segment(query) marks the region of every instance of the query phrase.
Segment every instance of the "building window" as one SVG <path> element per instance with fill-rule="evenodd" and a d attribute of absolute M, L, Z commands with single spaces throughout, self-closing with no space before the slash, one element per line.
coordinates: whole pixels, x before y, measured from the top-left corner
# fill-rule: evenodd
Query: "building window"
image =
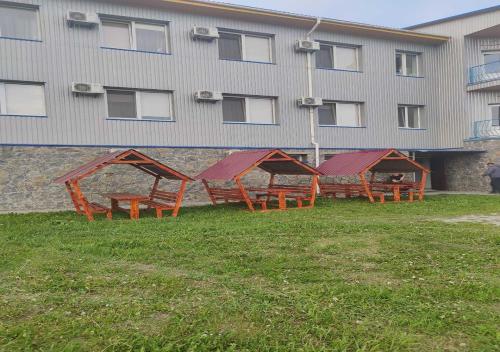
<path fill-rule="evenodd" d="M 11 6 L 0 5 L 0 37 L 5 37 L 17 39 L 38 40 L 40 39 L 39 23 L 38 16 L 38 9 L 36 8 Z"/>
<path fill-rule="evenodd" d="M 324 102 L 324 104 L 318 108 L 318 117 L 320 126 L 333 126 L 356 127 L 361 127 L 361 103 L 337 102 Z"/>
<path fill-rule="evenodd" d="M 290 154 L 288 155 L 295 159 L 303 163 L 308 163 L 308 155 L 306 154 Z"/>
<path fill-rule="evenodd" d="M 222 102 L 223 116 L 223 121 L 230 123 L 270 124 L 276 124 L 275 98 L 261 97 L 253 97 L 231 96 L 229 95 L 224 97 Z"/>
<path fill-rule="evenodd" d="M 418 106 L 402 105 L 398 105 L 398 126 L 401 128 L 421 128 L 421 108 L 423 107 Z"/>
<path fill-rule="evenodd" d="M 168 26 L 164 24 L 141 23 L 133 21 L 124 21 L 102 20 L 102 45 L 109 48 L 124 49 L 141 51 L 155 53 L 168 53 Z"/>
<path fill-rule="evenodd" d="M 46 116 L 45 100 L 44 91 L 44 86 L 39 84 L 9 83 L 4 83 L 0 82 L 0 115 L 29 116 Z"/>
<path fill-rule="evenodd" d="M 245 34 L 225 32 L 220 32 L 220 37 L 218 41 L 219 45 L 219 55 L 220 59 L 229 60 L 250 61 L 252 62 L 273 63 L 273 39 L 271 36 L 250 34 Z"/>
<path fill-rule="evenodd" d="M 419 76 L 419 66 L 420 54 L 416 53 L 396 52 L 396 71 L 397 75 L 407 76 L 411 76 L 415 77 Z"/>
<path fill-rule="evenodd" d="M 324 154 L 323 159 L 324 157 L 324 161 L 325 161 L 329 160 L 335 156 L 337 154 Z"/>
<path fill-rule="evenodd" d="M 159 92 L 127 90 L 121 90 L 109 89 L 106 91 L 108 111 L 108 118 L 130 119 L 149 120 L 154 120 L 173 121 L 172 104 L 172 92 Z"/>
<path fill-rule="evenodd" d="M 316 53 L 316 67 L 326 69 L 334 69 L 352 71 L 359 71 L 360 67 L 359 62 L 359 47 L 336 45 L 321 44 L 320 47 L 320 51 Z"/>
<path fill-rule="evenodd" d="M 492 126 L 496 127 L 500 126 L 500 104 L 493 104 L 495 105 L 491 105 L 491 112 Z"/>

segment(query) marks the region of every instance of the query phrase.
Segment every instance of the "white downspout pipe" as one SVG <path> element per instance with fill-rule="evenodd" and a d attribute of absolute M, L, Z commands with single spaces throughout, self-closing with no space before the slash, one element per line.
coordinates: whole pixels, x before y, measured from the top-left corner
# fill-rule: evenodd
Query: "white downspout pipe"
<path fill-rule="evenodd" d="M 314 147 L 315 151 L 315 166 L 318 167 L 320 163 L 320 155 L 319 148 L 320 148 L 319 144 L 316 140 L 315 129 L 315 117 L 314 108 L 310 106 L 309 111 L 310 129 L 311 139 L 311 143 Z M 312 62 L 312 53 L 308 51 L 307 56 L 307 61 L 308 83 L 308 96 L 313 98 L 313 84 L 312 69 L 313 71 Z M 306 40 L 311 41 L 311 36 L 319 26 L 321 22 L 321 18 L 317 18 L 315 24 L 311 30 L 306 34 Z"/>

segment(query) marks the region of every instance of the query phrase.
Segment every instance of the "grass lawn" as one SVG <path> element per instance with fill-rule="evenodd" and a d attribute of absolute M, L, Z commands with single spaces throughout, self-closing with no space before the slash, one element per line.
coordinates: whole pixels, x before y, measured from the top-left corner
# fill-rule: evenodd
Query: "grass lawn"
<path fill-rule="evenodd" d="M 499 351 L 499 274 L 498 269 L 500 226 L 479 223 L 444 223 L 440 219 L 473 214 L 500 214 L 500 198 L 483 196 L 433 196 L 424 203 L 372 205 L 360 200 L 320 201 L 316 209 L 284 212 L 250 213 L 237 206 L 185 208 L 177 219 L 168 218 L 158 221 L 151 215 L 133 223 L 118 213 L 116 221 L 108 222 L 101 217 L 94 224 L 71 212 L 47 214 L 0 215 L 0 351 Z"/>

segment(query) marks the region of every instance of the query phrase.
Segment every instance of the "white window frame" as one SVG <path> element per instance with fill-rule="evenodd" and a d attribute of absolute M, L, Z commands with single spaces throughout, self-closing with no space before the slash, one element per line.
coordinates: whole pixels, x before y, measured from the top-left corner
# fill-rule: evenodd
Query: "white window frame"
<path fill-rule="evenodd" d="M 223 121 L 224 123 L 231 124 L 238 124 L 261 125 L 276 125 L 276 97 L 250 96 L 228 95 L 224 95 L 224 98 L 236 98 L 244 100 L 244 113 L 245 121 L 241 122 Z M 272 106 L 272 123 L 254 123 L 248 121 L 248 117 L 250 114 L 250 110 L 248 100 L 251 99 L 266 99 L 271 100 Z"/>
<path fill-rule="evenodd" d="M 105 99 L 106 107 L 106 118 L 112 120 L 122 120 L 133 121 L 137 120 L 141 121 L 150 121 L 171 122 L 175 121 L 174 115 L 173 102 L 173 91 L 152 91 L 144 90 L 124 89 L 114 88 L 110 87 L 106 89 Z M 113 117 L 109 116 L 108 91 L 112 91 L 131 92 L 135 93 L 136 113 L 136 118 L 117 117 Z M 165 117 L 164 119 L 151 117 L 143 117 L 142 114 L 141 96 L 140 92 L 155 93 L 162 93 L 168 95 L 170 102 L 170 116 L 160 116 Z"/>
<path fill-rule="evenodd" d="M 422 129 L 421 118 L 421 111 L 423 107 L 424 106 L 413 105 L 409 105 L 399 104 L 398 107 L 398 128 L 403 129 Z M 408 108 L 417 108 L 417 127 L 409 127 L 408 110 Z M 405 126 L 399 126 L 399 108 L 404 108 L 405 110 Z"/>
<path fill-rule="evenodd" d="M 420 77 L 420 63 L 421 53 L 413 52 L 396 51 L 396 55 L 400 54 L 401 55 L 402 67 L 402 73 L 398 73 L 397 70 L 397 66 L 396 69 L 396 75 L 400 76 L 411 77 Z M 409 75 L 407 71 L 406 59 L 407 55 L 411 55 L 416 57 L 416 74 Z"/>
<path fill-rule="evenodd" d="M 241 61 L 260 63 L 274 63 L 273 46 L 273 37 L 269 35 L 262 34 L 244 33 L 234 32 L 223 30 L 219 31 L 220 33 L 240 36 L 241 48 Z M 269 61 L 255 61 L 247 59 L 246 48 L 246 36 L 267 39 L 268 41 L 269 57 Z M 229 60 L 227 59 L 221 59 L 224 60 Z"/>
<path fill-rule="evenodd" d="M 1 32 L 1 27 L 0 30 L 0 38 L 8 38 L 22 40 L 26 40 L 41 41 L 41 31 L 40 14 L 39 7 L 37 6 L 31 7 L 33 6 L 22 6 L 22 4 L 18 5 L 14 4 L 10 4 L 6 5 L 0 3 L 0 7 L 5 8 L 13 8 L 27 10 L 31 10 L 35 13 L 36 17 L 37 31 L 37 35 L 33 38 L 11 37 L 7 37 L 3 36 Z"/>
<path fill-rule="evenodd" d="M 483 60 L 483 64 L 486 64 L 486 60 L 485 60 L 487 55 L 491 55 L 500 54 L 500 50 L 492 50 L 490 51 L 482 51 Z"/>
<path fill-rule="evenodd" d="M 107 48 L 122 50 L 127 50 L 143 52 L 159 54 L 170 54 L 171 52 L 169 44 L 169 24 L 141 21 L 130 20 L 110 19 L 104 17 L 100 19 L 101 23 L 101 27 L 103 29 L 104 23 L 111 23 L 124 24 L 128 25 L 129 29 L 129 39 L 130 49 L 116 48 L 105 45 L 104 40 L 103 30 L 101 30 L 100 38 L 101 46 Z M 163 27 L 165 36 L 166 52 L 155 52 L 140 50 L 137 49 L 137 43 L 136 26 L 137 24 L 141 25 L 141 24 L 154 26 Z"/>
<path fill-rule="evenodd" d="M 0 116 L 24 116 L 43 117 L 47 117 L 47 107 L 45 93 L 45 85 L 41 84 L 25 82 L 0 82 Z M 44 92 L 43 97 L 43 104 L 45 112 L 45 115 L 23 114 L 12 114 L 8 113 L 7 108 L 7 96 L 5 86 L 10 84 L 17 85 L 38 86 L 43 88 Z"/>
<path fill-rule="evenodd" d="M 360 128 L 364 127 L 363 124 L 363 120 L 361 114 L 361 105 L 364 103 L 360 102 L 338 101 L 324 101 L 323 105 L 334 105 L 335 111 L 335 116 L 337 120 L 337 124 L 321 124 L 318 126 L 328 126 L 343 127 Z M 351 104 L 356 105 L 357 115 L 357 125 L 339 125 L 338 123 L 337 104 Z M 318 119 L 319 121 L 319 117 L 318 115 Z"/>
<path fill-rule="evenodd" d="M 360 72 L 361 69 L 360 64 L 360 57 L 359 59 L 360 51 L 360 47 L 355 45 L 343 44 L 335 44 L 323 43 L 322 41 L 321 45 L 325 46 L 329 46 L 332 50 L 332 60 L 333 60 L 331 69 L 334 70 L 353 72 Z M 338 47 L 348 49 L 354 49 L 356 53 L 356 69 L 352 70 L 348 69 L 340 68 L 337 65 L 338 60 L 337 57 L 337 49 Z M 320 69 L 329 69 L 327 68 L 321 68 L 320 66 Z"/>

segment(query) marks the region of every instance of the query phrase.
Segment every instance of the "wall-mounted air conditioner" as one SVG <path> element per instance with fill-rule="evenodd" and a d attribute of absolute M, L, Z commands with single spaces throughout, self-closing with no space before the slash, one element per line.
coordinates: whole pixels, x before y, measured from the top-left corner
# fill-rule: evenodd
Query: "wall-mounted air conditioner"
<path fill-rule="evenodd" d="M 195 94 L 195 100 L 201 102 L 205 101 L 206 102 L 214 102 L 221 101 L 223 100 L 223 96 L 221 92 L 207 91 L 203 90 L 201 91 L 197 91 Z"/>
<path fill-rule="evenodd" d="M 94 83 L 72 83 L 72 92 L 76 94 L 95 95 L 97 95 L 104 94 L 104 90 L 103 85 Z"/>
<path fill-rule="evenodd" d="M 323 105 L 323 100 L 322 98 L 312 97 L 301 97 L 297 102 L 300 107 L 318 107 Z"/>
<path fill-rule="evenodd" d="M 99 18 L 97 14 L 95 13 L 87 13 L 75 11 L 68 11 L 66 18 L 68 24 L 72 25 L 89 26 L 89 27 L 98 25 L 99 23 Z"/>
<path fill-rule="evenodd" d="M 211 41 L 216 39 L 220 37 L 219 36 L 218 29 L 213 27 L 199 27 L 195 26 L 191 31 L 191 37 L 195 40 L 204 40 Z"/>
<path fill-rule="evenodd" d="M 302 40 L 298 40 L 296 43 L 296 51 L 303 52 L 315 52 L 320 50 L 320 43 L 315 41 Z"/>

